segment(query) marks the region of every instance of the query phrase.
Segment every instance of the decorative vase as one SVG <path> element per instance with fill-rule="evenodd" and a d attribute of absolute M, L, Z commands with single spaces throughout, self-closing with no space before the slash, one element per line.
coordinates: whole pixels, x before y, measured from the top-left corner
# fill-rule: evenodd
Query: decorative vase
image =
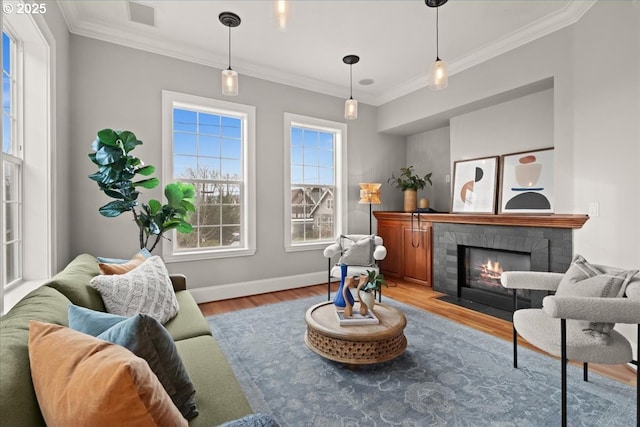
<path fill-rule="evenodd" d="M 419 206 L 422 210 L 423 209 L 429 208 L 429 200 L 426 198 L 421 198 L 419 202 Z"/>
<path fill-rule="evenodd" d="M 347 275 L 347 270 L 348 266 L 345 264 L 341 264 L 341 279 L 340 286 L 334 298 L 333 302 L 337 310 L 338 309 L 344 309 L 347 305 L 344 296 L 346 296 L 351 306 L 355 305 L 354 304 L 354 300 L 351 293 L 347 288 L 346 292 L 343 292 Z"/>
<path fill-rule="evenodd" d="M 360 294 L 359 292 L 359 297 L 360 301 L 366 305 L 368 309 L 368 311 L 373 311 L 373 310 L 375 303 L 375 296 L 373 292 L 361 292 Z M 363 314 L 364 315 L 365 314 L 361 312 L 361 314 Z"/>
<path fill-rule="evenodd" d="M 406 189 L 408 190 L 404 190 L 404 212 L 412 212 L 416 210 L 417 206 L 417 190 L 411 189 Z"/>

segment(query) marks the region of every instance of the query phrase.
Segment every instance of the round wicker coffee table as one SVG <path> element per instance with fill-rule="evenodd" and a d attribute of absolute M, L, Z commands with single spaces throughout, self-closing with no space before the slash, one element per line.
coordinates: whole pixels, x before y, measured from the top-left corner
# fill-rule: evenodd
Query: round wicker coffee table
<path fill-rule="evenodd" d="M 404 351 L 407 345 L 407 340 L 403 333 L 406 323 L 406 318 L 400 311 L 387 305 L 376 303 L 374 313 L 380 320 L 379 324 L 341 326 L 335 314 L 336 309 L 332 302 L 324 302 L 313 306 L 307 310 L 305 317 L 307 328 L 304 339 L 307 346 L 313 351 L 321 356 L 334 361 L 356 365 L 381 363 L 397 357 Z"/>

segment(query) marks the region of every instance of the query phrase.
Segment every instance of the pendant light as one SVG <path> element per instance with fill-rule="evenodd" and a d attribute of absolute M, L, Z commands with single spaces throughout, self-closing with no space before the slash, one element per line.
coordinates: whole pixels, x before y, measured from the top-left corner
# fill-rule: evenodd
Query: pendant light
<path fill-rule="evenodd" d="M 358 63 L 360 58 L 356 55 L 348 55 L 343 58 L 343 62 L 350 66 L 350 98 L 345 101 L 345 113 L 344 117 L 348 120 L 353 120 L 357 119 L 358 115 L 358 104 L 357 100 L 354 100 L 352 94 L 352 81 L 353 83 L 352 74 L 352 65 Z"/>
<path fill-rule="evenodd" d="M 231 28 L 239 26 L 241 21 L 239 16 L 231 12 L 222 12 L 219 16 L 219 20 L 221 23 L 229 28 L 229 34 L 228 38 L 229 42 L 229 65 L 228 69 L 222 71 L 221 75 L 222 91 L 222 95 L 233 96 L 237 96 L 239 92 L 238 75 L 236 71 L 232 70 L 231 65 Z"/>
<path fill-rule="evenodd" d="M 428 87 L 433 90 L 438 90 L 445 89 L 448 85 L 448 70 L 447 63 L 439 58 L 439 7 L 445 4 L 449 0 L 425 0 L 426 5 L 430 7 L 436 8 L 436 61 L 432 64 Z"/>
<path fill-rule="evenodd" d="M 282 32 L 286 31 L 286 26 L 291 14 L 291 10 L 292 4 L 291 0 L 274 0 L 274 18 L 278 29 Z"/>

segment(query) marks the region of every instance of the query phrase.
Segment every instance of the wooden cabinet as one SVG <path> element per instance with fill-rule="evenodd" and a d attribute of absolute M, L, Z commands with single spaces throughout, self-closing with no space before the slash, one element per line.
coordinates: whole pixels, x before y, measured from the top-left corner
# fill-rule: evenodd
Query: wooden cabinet
<path fill-rule="evenodd" d="M 399 212 L 386 212 L 378 211 L 374 213 L 377 220 L 377 234 L 381 236 L 388 253 L 385 259 L 380 263 L 381 272 L 390 278 L 394 277 L 432 287 L 432 255 L 431 251 L 432 243 L 432 222 L 421 220 L 419 225 L 415 216 L 412 229 L 411 214 Z"/>

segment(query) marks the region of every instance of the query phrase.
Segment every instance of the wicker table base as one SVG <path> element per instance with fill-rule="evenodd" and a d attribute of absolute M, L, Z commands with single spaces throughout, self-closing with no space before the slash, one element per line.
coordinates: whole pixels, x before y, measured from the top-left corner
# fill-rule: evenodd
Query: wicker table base
<path fill-rule="evenodd" d="M 366 325 L 340 326 L 335 314 L 335 306 L 330 302 L 324 302 L 309 308 L 305 316 L 307 327 L 305 338 L 306 345 L 317 354 L 328 359 L 349 364 L 371 364 L 384 362 L 399 356 L 406 349 L 407 341 L 403 333 L 406 322 L 405 316 L 395 308 L 382 304 L 375 304 L 374 313 L 380 320 L 380 324 Z"/>

